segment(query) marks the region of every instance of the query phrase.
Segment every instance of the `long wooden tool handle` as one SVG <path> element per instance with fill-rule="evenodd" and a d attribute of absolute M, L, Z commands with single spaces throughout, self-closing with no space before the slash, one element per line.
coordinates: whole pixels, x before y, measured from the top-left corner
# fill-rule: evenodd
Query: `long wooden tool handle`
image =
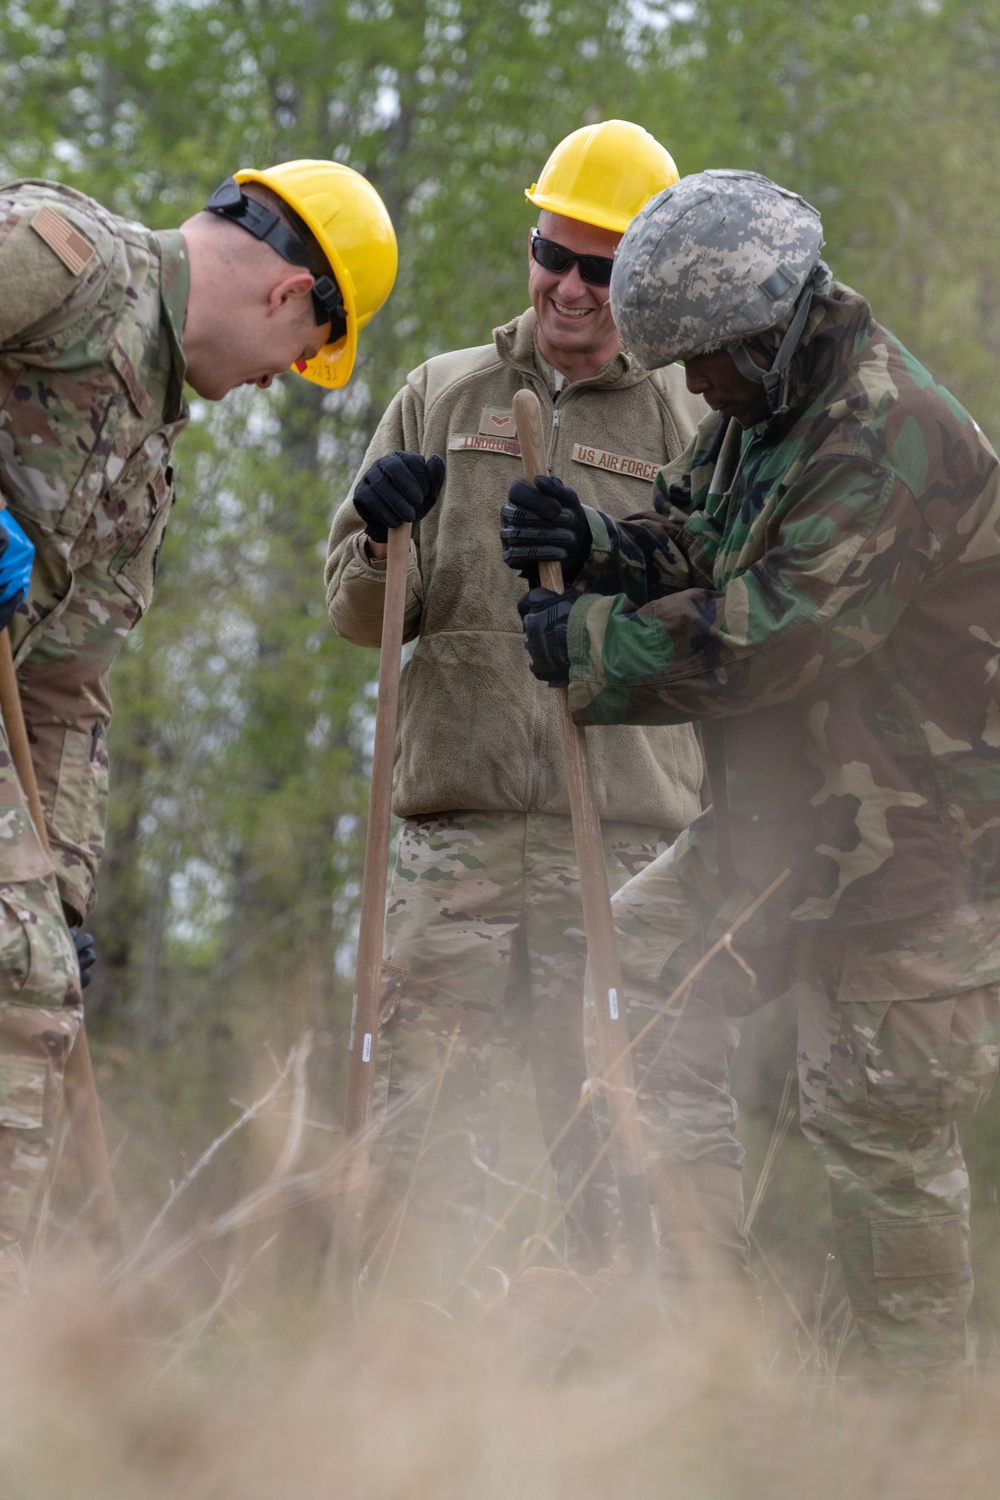
<path fill-rule="evenodd" d="M 356 992 L 352 1028 L 345 1125 L 348 1136 L 364 1131 L 371 1120 L 375 1082 L 393 774 L 411 525 L 405 524 L 389 530 L 386 585 L 379 670 L 377 708 L 358 945 Z"/>
<path fill-rule="evenodd" d="M 94 1239 L 116 1247 L 120 1240 L 119 1212 L 111 1175 L 109 1158 L 85 1028 L 82 1024 L 67 1061 L 64 1076 L 64 1093 L 71 1126 L 71 1135 L 84 1189 L 90 1201 L 90 1218 Z M 13 762 L 41 843 L 51 858 L 51 851 L 19 694 L 8 631 L 0 633 L 0 709 Z"/>
<path fill-rule="evenodd" d="M 564 760 L 577 857 L 591 981 L 594 994 L 599 1052 L 613 1136 L 611 1147 L 620 1196 L 623 1225 L 634 1271 L 648 1267 L 655 1251 L 637 1101 L 598 807 L 588 756 L 585 731 L 572 721 L 566 690 L 558 690 Z M 514 395 L 513 406 L 525 477 L 531 484 L 537 475 L 548 473 L 540 406 L 535 393 L 522 389 Z M 565 590 L 561 566 L 555 562 L 539 563 L 540 584 L 559 593 Z"/>

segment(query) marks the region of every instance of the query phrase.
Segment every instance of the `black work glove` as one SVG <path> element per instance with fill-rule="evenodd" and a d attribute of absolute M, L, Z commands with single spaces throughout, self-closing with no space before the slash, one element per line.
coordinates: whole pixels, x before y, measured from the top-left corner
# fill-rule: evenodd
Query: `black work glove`
<path fill-rule="evenodd" d="M 538 475 L 533 486 L 518 480 L 509 489 L 507 502 L 502 506 L 500 532 L 504 562 L 534 586 L 538 581 L 537 564 L 541 561 L 556 561 L 562 563 L 564 580 L 569 583 L 577 576 L 591 551 L 592 537 L 584 508 L 575 491 L 553 476 Z"/>
<path fill-rule="evenodd" d="M 558 594 L 543 588 L 534 588 L 517 602 L 526 638 L 525 645 L 529 653 L 532 673 L 539 679 L 555 687 L 567 687 L 569 678 L 569 657 L 567 639 L 567 624 L 570 612 L 580 595 L 574 594 Z"/>
<path fill-rule="evenodd" d="M 97 960 L 94 938 L 89 932 L 73 931 L 71 934 L 77 954 L 80 971 L 81 988 L 86 989 L 91 981 L 93 968 Z"/>
<path fill-rule="evenodd" d="M 385 455 L 372 464 L 357 484 L 353 499 L 354 506 L 365 522 L 365 530 L 371 540 L 380 543 L 387 542 L 388 531 L 404 523 L 419 521 L 435 505 L 445 477 L 445 462 L 437 454 L 425 459 L 420 453 L 398 450 Z"/>

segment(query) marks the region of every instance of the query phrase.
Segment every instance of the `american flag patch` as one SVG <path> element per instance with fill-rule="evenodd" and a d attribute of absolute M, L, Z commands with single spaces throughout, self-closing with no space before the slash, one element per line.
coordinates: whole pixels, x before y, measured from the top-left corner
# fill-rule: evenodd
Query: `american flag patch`
<path fill-rule="evenodd" d="M 56 254 L 73 276 L 79 276 L 89 263 L 94 253 L 93 247 L 87 239 L 73 228 L 62 215 L 46 205 L 41 208 L 31 220 L 31 227 Z"/>

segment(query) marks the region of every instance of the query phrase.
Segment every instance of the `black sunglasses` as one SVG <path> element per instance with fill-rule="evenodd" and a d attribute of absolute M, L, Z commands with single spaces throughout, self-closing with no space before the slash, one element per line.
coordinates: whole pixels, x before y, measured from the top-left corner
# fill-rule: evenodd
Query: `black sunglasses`
<path fill-rule="evenodd" d="M 542 237 L 536 229 L 532 229 L 530 239 L 531 252 L 535 261 L 545 270 L 555 274 L 564 274 L 576 262 L 582 281 L 597 286 L 609 286 L 614 262 L 612 258 L 593 255 L 577 255 L 558 242 Z"/>

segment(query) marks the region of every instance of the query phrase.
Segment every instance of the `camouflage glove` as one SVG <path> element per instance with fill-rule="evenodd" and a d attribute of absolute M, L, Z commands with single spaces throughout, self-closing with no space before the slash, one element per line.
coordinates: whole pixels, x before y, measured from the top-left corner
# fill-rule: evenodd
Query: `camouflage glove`
<path fill-rule="evenodd" d="M 378 459 L 359 480 L 353 498 L 354 506 L 365 522 L 366 533 L 373 542 L 384 543 L 388 540 L 388 529 L 394 529 L 403 523 L 419 521 L 435 505 L 445 477 L 445 462 L 437 454 L 427 459 L 420 454 L 399 449 Z"/>
<path fill-rule="evenodd" d="M 96 950 L 93 936 L 89 933 L 73 930 L 71 934 L 77 954 L 80 971 L 81 988 L 86 989 L 91 981 L 93 968 L 97 960 Z"/>
<path fill-rule="evenodd" d="M 34 551 L 32 543 L 9 511 L 3 510 L 0 514 L 0 632 L 6 627 L 18 605 L 26 595 L 30 582 Z"/>
<path fill-rule="evenodd" d="M 562 563 L 564 580 L 569 583 L 578 575 L 591 550 L 592 538 L 585 508 L 574 491 L 554 476 L 538 475 L 533 486 L 518 480 L 509 489 L 507 502 L 502 506 L 500 532 L 504 562 L 534 586 L 538 583 L 537 564 L 542 561 L 556 561 Z"/>
<path fill-rule="evenodd" d="M 543 588 L 534 588 L 517 602 L 526 638 L 525 645 L 530 657 L 532 674 L 555 687 L 567 687 L 569 678 L 569 658 L 567 640 L 567 624 L 569 615 L 579 596 L 575 594 L 558 594 Z"/>

